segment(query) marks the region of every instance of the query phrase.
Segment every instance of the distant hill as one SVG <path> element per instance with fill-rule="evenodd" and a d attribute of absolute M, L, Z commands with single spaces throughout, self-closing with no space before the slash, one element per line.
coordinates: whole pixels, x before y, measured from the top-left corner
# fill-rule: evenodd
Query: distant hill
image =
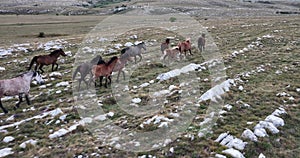
<path fill-rule="evenodd" d="M 7 1 L 2 1 L 0 5 L 0 14 L 46 14 L 69 15 L 103 14 L 110 14 L 122 9 L 116 9 L 125 4 L 129 8 L 134 6 L 138 6 L 142 7 L 149 4 L 164 7 L 172 8 L 179 11 L 188 13 L 194 15 L 217 16 L 223 14 L 230 16 L 240 16 L 240 10 L 246 11 L 249 10 L 249 15 L 256 15 L 263 14 L 261 15 L 282 14 L 298 14 L 300 11 L 300 2 L 295 0 L 289 0 L 285 1 L 281 0 L 215 0 L 189 0 L 191 1 L 183 0 L 154 0 L 150 1 L 136 0 L 11 0 Z M 213 11 L 217 9 L 217 12 Z M 254 13 L 253 10 L 257 10 Z M 172 4 L 171 6 L 168 4 Z"/>

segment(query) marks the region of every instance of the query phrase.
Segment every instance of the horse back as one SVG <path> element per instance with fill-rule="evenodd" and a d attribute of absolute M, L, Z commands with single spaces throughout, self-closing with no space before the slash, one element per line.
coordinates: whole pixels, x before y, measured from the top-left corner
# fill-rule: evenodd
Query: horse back
<path fill-rule="evenodd" d="M 10 96 L 17 95 L 21 93 L 28 93 L 30 88 L 30 82 L 29 84 L 25 83 L 25 82 L 21 77 L 17 77 L 15 78 L 3 80 L 0 80 L 0 97 L 5 96 Z"/>
<path fill-rule="evenodd" d="M 57 58 L 53 57 L 54 56 L 44 55 L 39 55 L 41 56 L 37 56 L 37 62 L 41 64 L 48 65 L 49 65 L 57 61 Z"/>
<path fill-rule="evenodd" d="M 198 46 L 204 46 L 205 44 L 205 38 L 201 37 L 199 37 L 198 42 Z"/>

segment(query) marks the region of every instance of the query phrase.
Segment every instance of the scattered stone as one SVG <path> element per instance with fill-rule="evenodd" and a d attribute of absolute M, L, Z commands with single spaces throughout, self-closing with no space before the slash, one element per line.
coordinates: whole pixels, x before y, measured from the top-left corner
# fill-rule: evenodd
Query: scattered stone
<path fill-rule="evenodd" d="M 266 158 L 264 154 L 260 153 L 259 157 L 257 158 Z"/>
<path fill-rule="evenodd" d="M 224 150 L 221 152 L 229 155 L 233 157 L 234 158 L 245 158 L 243 154 L 239 151 L 235 149 L 232 148 Z"/>
<path fill-rule="evenodd" d="M 8 143 L 14 140 L 15 138 L 11 136 L 6 136 L 5 138 L 4 136 L 3 142 Z"/>
<path fill-rule="evenodd" d="M 24 148 L 26 148 L 26 145 L 29 144 L 34 145 L 34 147 L 37 143 L 37 140 L 33 140 L 31 139 L 29 140 L 28 140 L 20 144 L 19 147 Z"/>
<path fill-rule="evenodd" d="M 273 115 L 269 115 L 265 120 L 265 121 L 270 122 L 273 124 L 274 124 L 275 127 L 284 126 L 284 120 L 278 117 Z"/>
<path fill-rule="evenodd" d="M 63 82 L 61 82 L 56 84 L 56 88 L 57 87 L 69 86 L 69 82 L 67 81 Z"/>
<path fill-rule="evenodd" d="M 250 130 L 248 129 L 246 129 L 242 134 L 241 136 L 244 138 L 247 138 L 251 140 L 252 141 L 253 141 L 257 142 L 258 140 L 254 133 Z"/>
<path fill-rule="evenodd" d="M 12 150 L 12 148 L 3 148 L 5 149 L 0 149 L 0 157 L 4 157 L 10 155 L 14 153 Z"/>
<path fill-rule="evenodd" d="M 139 98 L 135 98 L 131 100 L 133 101 L 132 102 L 136 104 L 141 103 L 141 99 Z"/>
<path fill-rule="evenodd" d="M 62 77 L 62 74 L 59 72 L 53 72 L 48 75 L 51 77 Z"/>

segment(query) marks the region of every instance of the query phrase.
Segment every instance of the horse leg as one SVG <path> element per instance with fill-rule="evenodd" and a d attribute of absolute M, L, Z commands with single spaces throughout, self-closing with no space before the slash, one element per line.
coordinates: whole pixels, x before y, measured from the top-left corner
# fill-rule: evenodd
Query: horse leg
<path fill-rule="evenodd" d="M 89 86 L 88 82 L 84 79 L 83 81 L 85 82 L 87 90 L 89 87 Z"/>
<path fill-rule="evenodd" d="M 37 69 L 39 65 L 40 64 L 36 63 L 34 70 L 37 71 Z"/>
<path fill-rule="evenodd" d="M 163 61 L 165 61 L 165 59 L 168 55 L 167 54 L 163 56 Z"/>
<path fill-rule="evenodd" d="M 59 70 L 58 69 L 58 65 L 59 64 L 55 63 L 56 67 L 55 71 Z"/>
<path fill-rule="evenodd" d="M 108 76 L 109 82 L 110 85 L 111 83 L 111 76 Z"/>
<path fill-rule="evenodd" d="M 107 86 L 108 76 L 106 76 L 105 80 L 106 78 L 105 84 L 105 88 L 107 88 Z"/>
<path fill-rule="evenodd" d="M 17 95 L 19 96 L 19 102 L 15 105 L 14 109 L 15 111 L 18 107 L 19 109 L 19 106 L 22 101 L 22 94 Z"/>
<path fill-rule="evenodd" d="M 134 57 L 135 61 L 135 65 L 137 63 L 136 60 L 137 60 L 135 55 Z"/>
<path fill-rule="evenodd" d="M 103 76 L 98 77 L 100 78 L 100 88 L 102 85 Z"/>
<path fill-rule="evenodd" d="M 191 49 L 189 49 L 190 56 L 191 55 L 193 55 L 191 51 Z"/>
<path fill-rule="evenodd" d="M 124 81 L 125 79 L 125 72 L 122 70 L 121 69 L 123 76 Z"/>
<path fill-rule="evenodd" d="M 123 70 L 119 70 L 118 73 L 117 79 L 116 82 L 118 83 L 119 82 L 119 78 L 120 72 Z M 125 79 L 124 78 L 124 80 L 125 80 Z"/>
<path fill-rule="evenodd" d="M 41 73 L 44 73 L 44 70 L 41 68 L 45 65 L 40 65 L 39 70 L 41 70 Z"/>
<path fill-rule="evenodd" d="M 0 99 L 0 107 L 5 114 L 9 113 L 8 112 L 3 106 L 1 101 L 1 97 Z"/>
<path fill-rule="evenodd" d="M 96 78 L 92 81 L 94 81 L 94 86 L 96 87 L 97 86 L 96 82 Z"/>
<path fill-rule="evenodd" d="M 28 105 L 31 105 L 28 94 L 25 94 L 26 101 Z"/>
<path fill-rule="evenodd" d="M 56 63 L 53 63 L 52 66 L 52 73 L 54 70 L 54 64 Z"/>
<path fill-rule="evenodd" d="M 81 81 L 81 79 L 79 79 L 78 82 L 79 82 L 78 87 L 78 91 L 80 91 Z"/>
<path fill-rule="evenodd" d="M 138 55 L 140 58 L 139 62 L 141 62 L 142 58 L 142 56 L 143 55 L 139 54 Z"/>

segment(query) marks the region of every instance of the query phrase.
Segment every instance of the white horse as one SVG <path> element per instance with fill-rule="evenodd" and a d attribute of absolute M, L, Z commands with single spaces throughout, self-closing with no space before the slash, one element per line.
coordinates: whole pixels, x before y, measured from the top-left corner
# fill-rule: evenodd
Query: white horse
<path fill-rule="evenodd" d="M 130 57 L 134 57 L 135 61 L 136 64 L 136 56 L 139 56 L 140 58 L 140 62 L 142 59 L 142 54 L 141 56 L 142 50 L 143 48 L 146 52 L 146 44 L 143 42 L 140 43 L 134 46 L 127 47 L 121 50 L 121 53 L 125 56 Z"/>
<path fill-rule="evenodd" d="M 22 101 L 22 95 L 25 94 L 25 97 L 28 105 L 30 105 L 30 101 L 28 97 L 30 89 L 30 84 L 33 79 L 35 79 L 36 80 L 38 84 L 44 84 L 44 81 L 41 76 L 40 73 L 32 71 L 31 71 L 24 73 L 14 78 L 10 79 L 0 80 L 0 107 L 3 111 L 4 113 L 8 113 L 8 111 L 2 106 L 1 99 L 4 96 L 13 96 L 18 95 L 19 97 L 19 101 L 14 108 L 14 109 L 18 108 L 20 104 Z"/>

